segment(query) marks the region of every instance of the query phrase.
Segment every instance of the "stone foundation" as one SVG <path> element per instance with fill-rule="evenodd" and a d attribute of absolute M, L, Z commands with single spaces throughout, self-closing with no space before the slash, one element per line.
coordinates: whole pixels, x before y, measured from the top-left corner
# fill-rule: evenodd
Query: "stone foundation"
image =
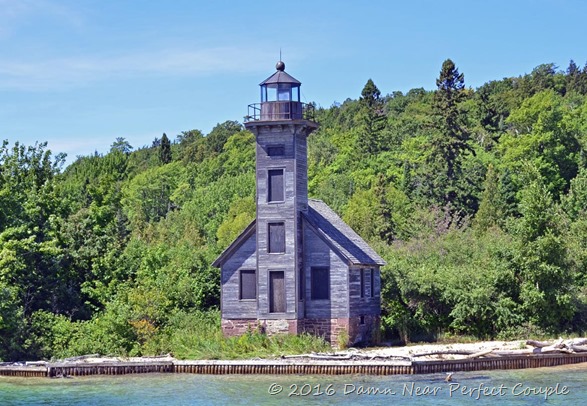
<path fill-rule="evenodd" d="M 256 331 L 260 329 L 260 324 L 258 320 L 254 319 L 221 319 L 221 325 L 223 333 L 226 337 L 239 336 L 251 331 L 251 332 Z"/>
<path fill-rule="evenodd" d="M 304 332 L 324 338 L 328 342 L 333 346 L 337 347 L 341 345 L 353 345 L 360 342 L 376 342 L 378 339 L 380 320 L 380 316 L 366 315 L 361 317 L 322 319 L 309 319 L 287 320 L 283 319 L 271 320 L 241 319 L 222 319 L 222 329 L 225 336 L 238 336 L 250 331 L 258 331 L 266 334 L 270 336 L 276 334 L 298 334 Z"/>
<path fill-rule="evenodd" d="M 379 316 L 364 315 L 362 324 L 361 317 L 327 319 L 305 319 L 297 321 L 300 325 L 299 332 L 305 332 L 322 337 L 333 346 L 344 346 L 353 345 L 360 342 L 370 342 L 377 341 L 377 337 L 379 329 Z"/>
<path fill-rule="evenodd" d="M 241 335 L 250 332 L 256 331 L 267 334 L 269 336 L 276 334 L 298 334 L 298 320 L 287 320 L 283 319 L 271 320 L 243 319 L 222 319 L 221 325 L 224 335 L 228 337 Z"/>
<path fill-rule="evenodd" d="M 362 342 L 369 343 L 377 343 L 380 339 L 380 316 L 376 315 L 366 315 L 359 317 L 349 318 L 349 345 L 351 345 Z"/>

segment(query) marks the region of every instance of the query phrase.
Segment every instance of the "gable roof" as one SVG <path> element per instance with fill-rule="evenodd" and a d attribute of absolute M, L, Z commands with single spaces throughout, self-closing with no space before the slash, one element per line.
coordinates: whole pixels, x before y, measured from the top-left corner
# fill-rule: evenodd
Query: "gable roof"
<path fill-rule="evenodd" d="M 371 247 L 326 204 L 320 200 L 312 199 L 308 200 L 309 206 L 307 212 L 303 214 L 304 219 L 317 231 L 319 236 L 343 257 L 352 265 L 375 265 L 382 266 L 386 263 Z M 220 255 L 211 265 L 215 267 L 219 267 L 256 231 L 256 220 L 253 220 L 245 229 Z"/>
<path fill-rule="evenodd" d="M 386 263 L 371 247 L 326 204 L 320 200 L 312 199 L 308 199 L 309 207 L 308 212 L 304 214 L 304 218 L 317 230 L 322 238 L 332 246 L 353 265 L 378 265 L 383 267 Z"/>
<path fill-rule="evenodd" d="M 256 220 L 255 218 L 237 237 L 219 256 L 212 264 L 212 266 L 217 267 L 221 267 L 224 262 L 255 232 L 256 228 Z"/>

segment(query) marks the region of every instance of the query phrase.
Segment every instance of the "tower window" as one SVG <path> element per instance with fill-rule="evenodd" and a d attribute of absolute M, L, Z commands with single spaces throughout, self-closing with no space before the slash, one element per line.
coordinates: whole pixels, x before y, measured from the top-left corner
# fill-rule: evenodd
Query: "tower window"
<path fill-rule="evenodd" d="M 284 201 L 284 184 L 283 180 L 284 176 L 284 169 L 272 169 L 268 171 L 268 202 L 277 202 Z"/>
<path fill-rule="evenodd" d="M 267 147 L 267 152 L 268 156 L 273 157 L 280 157 L 285 155 L 285 146 L 283 145 L 271 145 Z"/>
<path fill-rule="evenodd" d="M 325 267 L 311 267 L 311 296 L 312 300 L 325 300 L 329 299 L 329 292 L 330 288 L 329 279 L 329 268 Z"/>
<path fill-rule="evenodd" d="M 285 253 L 285 225 L 282 221 L 278 223 L 268 223 L 268 253 Z"/>
<path fill-rule="evenodd" d="M 253 268 L 248 270 L 240 270 L 240 299 L 243 300 L 252 299 L 256 299 L 256 272 Z"/>

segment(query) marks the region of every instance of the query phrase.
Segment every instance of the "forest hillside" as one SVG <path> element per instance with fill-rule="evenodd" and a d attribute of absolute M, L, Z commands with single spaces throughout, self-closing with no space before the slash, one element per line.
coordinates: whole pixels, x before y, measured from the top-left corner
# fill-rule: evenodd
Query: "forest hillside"
<path fill-rule="evenodd" d="M 587 328 L 587 69 L 571 62 L 565 71 L 550 64 L 537 66 L 530 74 L 490 81 L 477 89 L 467 88 L 464 76 L 450 59 L 443 63 L 433 91 L 421 89 L 385 94 L 369 79 L 360 94 L 329 107 L 315 108 L 320 128 L 309 137 L 309 196 L 324 200 L 388 261 L 382 272 L 382 337 L 406 342 L 463 335 L 479 338 L 508 338 L 585 332 Z M 0 360 L 47 358 L 93 353 L 142 355 L 171 352 L 184 357 L 237 357 L 263 349 L 271 353 L 324 345 L 311 337 L 269 339 L 254 335 L 224 341 L 219 326 L 219 271 L 210 264 L 254 217 L 254 137 L 237 121 L 225 121 L 206 134 L 190 129 L 169 138 L 166 134 L 137 149 L 122 138 L 115 139 L 109 152 L 79 157 L 65 168 L 63 155 L 49 151 L 44 143 L 28 146 L 6 141 L 0 146 Z"/>

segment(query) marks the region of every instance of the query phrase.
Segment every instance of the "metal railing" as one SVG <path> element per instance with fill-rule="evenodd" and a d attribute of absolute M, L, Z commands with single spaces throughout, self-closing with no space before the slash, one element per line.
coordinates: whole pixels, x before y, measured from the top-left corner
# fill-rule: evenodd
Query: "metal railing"
<path fill-rule="evenodd" d="M 244 122 L 257 121 L 268 121 L 291 120 L 301 119 L 314 121 L 315 113 L 314 105 L 300 102 L 288 101 L 275 101 L 273 102 L 256 103 L 248 105 L 248 115 L 244 117 Z"/>

